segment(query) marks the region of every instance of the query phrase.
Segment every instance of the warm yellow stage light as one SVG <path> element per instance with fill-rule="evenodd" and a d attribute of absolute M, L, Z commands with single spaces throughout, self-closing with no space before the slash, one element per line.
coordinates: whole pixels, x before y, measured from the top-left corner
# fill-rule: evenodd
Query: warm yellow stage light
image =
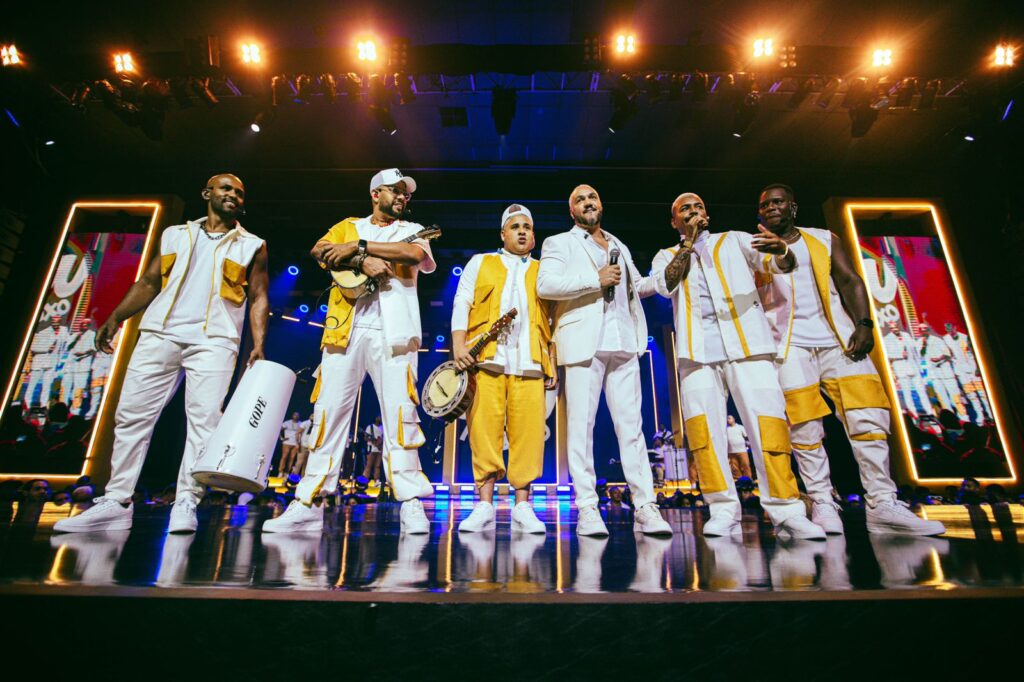
<path fill-rule="evenodd" d="M 124 52 L 126 53 L 118 53 L 114 55 L 114 63 L 116 73 L 133 72 L 136 70 L 133 58 L 130 53 Z"/>
<path fill-rule="evenodd" d="M 753 48 L 753 55 L 755 58 L 768 57 L 773 55 L 774 51 L 773 39 L 767 38 L 759 38 L 754 41 Z"/>
<path fill-rule="evenodd" d="M 373 62 L 377 60 L 377 48 L 376 43 L 372 40 L 365 40 L 357 42 L 358 61 L 366 61 Z"/>
<path fill-rule="evenodd" d="M 614 46 L 615 52 L 621 55 L 632 54 L 636 53 L 636 37 L 632 34 L 621 33 L 616 36 L 614 42 Z"/>
<path fill-rule="evenodd" d="M 260 64 L 262 61 L 260 45 L 253 43 L 243 43 L 241 47 L 242 53 L 242 61 L 246 64 Z"/>
<path fill-rule="evenodd" d="M 893 51 L 890 49 L 876 49 L 873 53 L 873 66 L 876 67 L 891 66 L 893 62 L 892 57 Z"/>
<path fill-rule="evenodd" d="M 1015 47 L 1008 45 L 1000 45 L 996 47 L 994 62 L 995 66 L 1000 67 L 1011 67 L 1014 65 L 1015 57 Z"/>
<path fill-rule="evenodd" d="M 11 44 L 0 47 L 0 56 L 2 56 L 2 62 L 3 66 L 12 66 L 21 64 L 22 62 L 20 55 L 15 45 Z"/>

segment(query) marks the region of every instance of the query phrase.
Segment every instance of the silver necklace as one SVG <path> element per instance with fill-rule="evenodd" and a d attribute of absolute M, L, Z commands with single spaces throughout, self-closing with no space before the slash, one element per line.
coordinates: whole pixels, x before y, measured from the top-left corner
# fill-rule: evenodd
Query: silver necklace
<path fill-rule="evenodd" d="M 229 233 L 226 231 L 217 235 L 219 236 L 212 236 L 205 227 L 201 228 L 204 235 L 209 239 L 213 241 L 217 241 L 221 239 Z"/>

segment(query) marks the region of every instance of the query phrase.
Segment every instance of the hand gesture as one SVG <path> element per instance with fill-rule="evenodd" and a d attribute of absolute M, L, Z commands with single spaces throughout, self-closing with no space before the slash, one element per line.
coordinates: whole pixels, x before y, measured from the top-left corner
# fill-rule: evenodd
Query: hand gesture
<path fill-rule="evenodd" d="M 363 261 L 361 265 L 361 271 L 368 276 L 374 279 L 381 285 L 394 275 L 391 265 L 386 261 L 377 257 L 367 256 Z"/>
<path fill-rule="evenodd" d="M 112 354 L 113 350 L 111 343 L 119 328 L 119 323 L 112 314 L 101 327 L 97 330 L 95 338 L 95 345 L 96 349 L 108 354 Z"/>
<path fill-rule="evenodd" d="M 467 370 L 475 365 L 477 361 L 470 353 L 467 344 L 463 343 L 455 343 L 453 346 L 454 361 L 457 368 L 461 371 Z"/>
<path fill-rule="evenodd" d="M 612 286 L 617 286 L 621 280 L 621 267 L 617 264 L 613 265 L 609 264 L 599 269 L 598 273 L 600 286 L 603 289 Z"/>
<path fill-rule="evenodd" d="M 257 360 L 265 360 L 265 356 L 263 348 L 255 347 L 251 352 L 249 357 L 247 361 L 247 367 L 251 367 Z"/>
<path fill-rule="evenodd" d="M 355 241 L 342 244 L 329 244 L 322 249 L 319 255 L 320 261 L 326 265 L 329 270 L 340 270 L 355 252 L 357 248 Z"/>
<path fill-rule="evenodd" d="M 787 247 L 786 242 L 780 237 L 759 224 L 758 227 L 759 233 L 752 238 L 751 245 L 760 252 L 776 255 L 782 255 L 786 253 Z"/>
<path fill-rule="evenodd" d="M 871 329 L 862 325 L 858 325 L 848 341 L 846 354 L 851 360 L 858 361 L 864 358 L 870 353 L 874 346 L 874 337 Z"/>

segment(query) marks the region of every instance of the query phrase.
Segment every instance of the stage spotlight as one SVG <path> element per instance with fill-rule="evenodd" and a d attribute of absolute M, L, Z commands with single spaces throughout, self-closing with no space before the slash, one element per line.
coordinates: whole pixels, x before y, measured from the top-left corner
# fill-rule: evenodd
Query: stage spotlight
<path fill-rule="evenodd" d="M 114 55 L 114 67 L 116 73 L 134 73 L 136 69 L 133 57 L 131 53 L 125 52 L 123 53 L 118 53 Z"/>
<path fill-rule="evenodd" d="M 784 69 L 789 69 L 797 67 L 796 54 L 796 46 L 784 46 L 779 51 L 779 66 Z"/>
<path fill-rule="evenodd" d="M 893 65 L 893 53 L 892 49 L 884 48 L 886 49 L 875 49 L 872 58 L 872 65 L 875 67 L 888 67 Z"/>
<path fill-rule="evenodd" d="M 654 343 L 654 337 L 652 336 L 648 336 L 647 339 L 648 344 L 650 344 Z"/>
<path fill-rule="evenodd" d="M 253 65 L 257 65 L 262 63 L 261 49 L 259 45 L 254 43 L 244 43 L 241 45 L 242 55 L 242 60 L 244 64 Z"/>
<path fill-rule="evenodd" d="M 287 267 L 287 271 L 289 275 L 295 276 L 299 274 L 299 269 L 296 265 L 291 265 Z"/>
<path fill-rule="evenodd" d="M 758 58 L 771 57 L 774 53 L 774 41 L 770 38 L 757 38 L 753 44 L 753 54 L 754 58 Z"/>
<path fill-rule="evenodd" d="M 513 89 L 507 89 L 497 86 L 492 91 L 491 115 L 494 122 L 496 132 L 500 137 L 509 134 L 516 111 L 517 97 L 517 92 Z"/>
<path fill-rule="evenodd" d="M 730 88 L 734 89 L 735 103 L 731 131 L 734 137 L 740 137 L 750 126 L 758 114 L 761 96 L 757 88 L 756 82 L 749 78 L 742 83 L 736 83 L 734 77 L 730 74 Z"/>
<path fill-rule="evenodd" d="M 157 140 L 163 139 L 163 125 L 170 98 L 170 89 L 167 81 L 156 79 L 148 79 L 142 85 L 139 98 L 140 108 L 139 122 L 142 130 L 150 139 Z"/>
<path fill-rule="evenodd" d="M 321 74 L 319 80 L 322 92 L 324 96 L 329 103 L 334 103 L 337 98 L 337 84 L 333 74 L 328 72 Z"/>
<path fill-rule="evenodd" d="M 369 111 L 371 117 L 386 134 L 393 135 L 397 132 L 397 127 L 393 118 L 390 113 L 389 108 L 391 97 L 384 80 L 375 74 L 370 76 L 368 88 L 370 103 Z"/>
<path fill-rule="evenodd" d="M 249 127 L 253 133 L 259 133 L 273 121 L 275 109 L 271 108 L 271 109 L 259 112 Z"/>
<path fill-rule="evenodd" d="M 45 147 L 46 146 L 53 146 L 55 145 L 55 141 L 53 139 L 49 139 L 44 142 Z"/>
<path fill-rule="evenodd" d="M 623 128 L 626 123 L 636 114 L 637 108 L 636 100 L 638 88 L 628 75 L 622 74 L 614 87 L 610 91 L 612 102 L 613 113 L 608 125 L 610 132 L 615 133 Z"/>
<path fill-rule="evenodd" d="M 260 124 L 254 121 L 254 122 L 250 124 L 250 128 L 252 132 L 257 133 L 261 132 L 261 128 Z"/>
<path fill-rule="evenodd" d="M 306 74 L 301 74 L 296 77 L 295 87 L 297 100 L 303 103 L 308 103 L 313 95 L 314 88 L 312 78 Z"/>
<path fill-rule="evenodd" d="M 464 271 L 462 267 L 460 266 L 454 266 L 451 271 L 454 276 L 458 277 L 462 275 Z"/>
<path fill-rule="evenodd" d="M 1015 48 L 1014 46 L 1002 44 L 996 47 L 994 58 L 994 66 L 1002 68 L 1014 66 L 1015 60 Z"/>
<path fill-rule="evenodd" d="M 369 39 L 365 40 L 357 41 L 357 56 L 359 61 L 369 62 L 373 62 L 377 61 L 377 47 L 375 41 Z"/>
<path fill-rule="evenodd" d="M 328 305 L 326 304 L 321 304 L 319 307 L 320 312 L 323 313 L 327 313 L 328 309 Z"/>
<path fill-rule="evenodd" d="M 360 97 L 362 88 L 362 82 L 359 76 L 356 73 L 350 72 L 346 74 L 343 84 L 343 87 L 347 96 L 351 99 L 357 99 Z"/>
<path fill-rule="evenodd" d="M 2 66 L 15 66 L 23 64 L 19 51 L 14 44 L 10 44 L 0 47 L 0 57 L 2 57 Z"/>
<path fill-rule="evenodd" d="M 416 100 L 416 92 L 414 78 L 410 75 L 403 72 L 396 72 L 393 77 L 400 96 L 400 103 L 404 105 Z"/>
<path fill-rule="evenodd" d="M 968 135 L 964 135 L 963 139 L 966 141 L 970 142 L 974 142 L 975 141 L 975 137 L 973 135 L 967 134 Z"/>
<path fill-rule="evenodd" d="M 71 107 L 83 110 L 91 92 L 91 85 L 87 83 L 80 83 L 74 90 L 70 99 Z"/>
<path fill-rule="evenodd" d="M 207 106 L 211 107 L 216 106 L 219 102 L 218 98 L 214 95 L 210 89 L 210 77 L 193 77 L 189 79 L 189 84 L 192 90 Z"/>
<path fill-rule="evenodd" d="M 443 335 L 438 335 L 434 338 L 438 344 L 443 343 L 445 340 L 445 336 Z"/>
<path fill-rule="evenodd" d="M 637 41 L 635 35 L 631 33 L 620 33 L 615 36 L 614 43 L 614 50 L 618 56 L 630 56 L 636 53 Z"/>
<path fill-rule="evenodd" d="M 305 314 L 309 312 L 309 306 L 306 304 L 301 304 L 298 308 L 301 313 Z"/>

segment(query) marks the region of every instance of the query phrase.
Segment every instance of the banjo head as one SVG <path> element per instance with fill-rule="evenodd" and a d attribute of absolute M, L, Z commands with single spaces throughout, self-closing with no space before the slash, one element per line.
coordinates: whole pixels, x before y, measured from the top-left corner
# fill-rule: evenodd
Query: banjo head
<path fill-rule="evenodd" d="M 466 372 L 458 372 L 453 361 L 447 361 L 439 366 L 430 374 L 425 383 L 421 398 L 421 404 L 425 412 L 430 416 L 436 418 L 442 418 L 462 400 L 468 381 L 468 376 Z"/>

